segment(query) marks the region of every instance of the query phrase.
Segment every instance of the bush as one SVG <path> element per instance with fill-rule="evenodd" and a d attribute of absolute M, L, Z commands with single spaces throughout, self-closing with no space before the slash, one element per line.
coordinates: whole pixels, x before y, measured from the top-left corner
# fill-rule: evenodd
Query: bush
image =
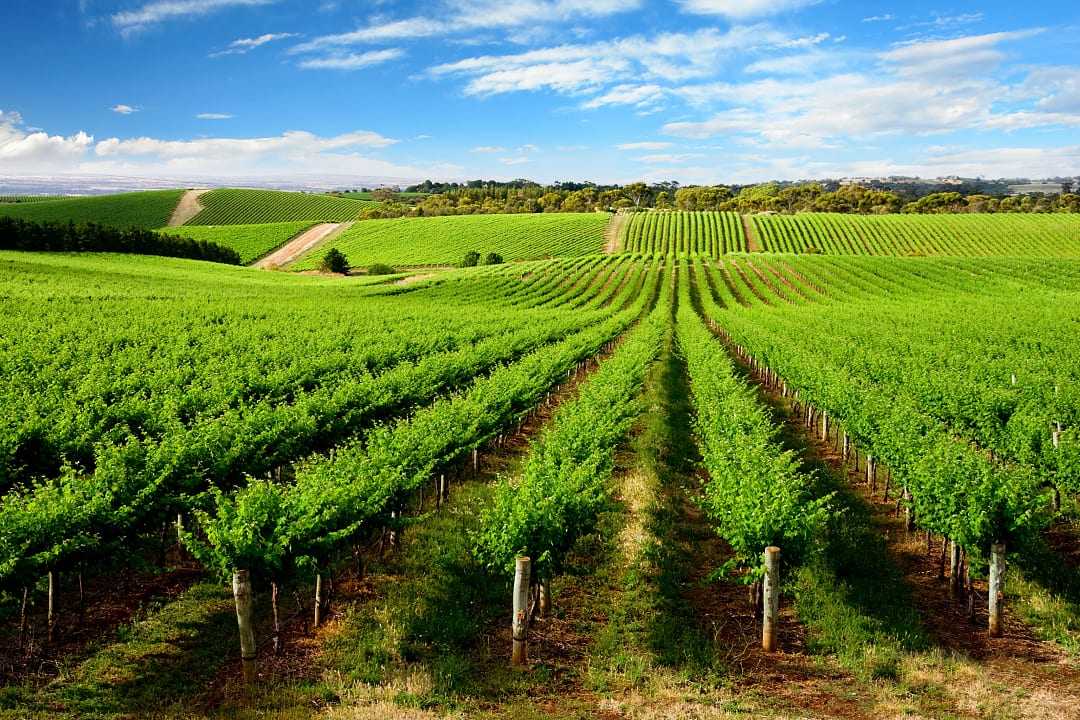
<path fill-rule="evenodd" d="M 480 253 L 474 250 L 466 253 L 463 260 L 462 267 L 474 267 L 478 265 L 480 260 Z"/>
<path fill-rule="evenodd" d="M 503 264 L 504 260 L 502 256 L 494 252 L 489 252 L 486 257 L 484 263 L 486 265 L 494 265 Z"/>
<path fill-rule="evenodd" d="M 341 251 L 336 248 L 332 248 L 324 255 L 321 267 L 322 271 L 344 274 L 348 274 L 350 267 L 347 258 Z"/>
<path fill-rule="evenodd" d="M 395 268 L 389 265 L 382 263 L 377 263 L 369 266 L 366 271 L 368 275 L 387 275 L 394 274 L 397 272 Z"/>
<path fill-rule="evenodd" d="M 135 228 L 124 230 L 91 223 L 84 224 L 28 221 L 14 218 L 0 218 L 0 249 L 32 251 L 79 252 L 113 252 L 175 257 L 216 262 L 235 265 L 241 264 L 241 258 L 236 251 L 213 243 L 186 238 L 159 234 L 153 231 Z"/>

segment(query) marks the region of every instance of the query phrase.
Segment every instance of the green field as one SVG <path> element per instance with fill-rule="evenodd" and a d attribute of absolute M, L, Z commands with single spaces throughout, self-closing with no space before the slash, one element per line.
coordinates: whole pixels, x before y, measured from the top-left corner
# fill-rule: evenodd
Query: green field
<path fill-rule="evenodd" d="M 363 209 L 378 204 L 368 201 L 343 199 L 326 195 L 264 190 L 232 189 L 212 190 L 201 196 L 200 201 L 204 209 L 185 225 L 192 226 L 215 225 L 242 225 L 305 221 L 316 222 L 343 222 L 354 220 Z"/>
<path fill-rule="evenodd" d="M 507 261 L 535 259 L 556 256 L 576 256 L 599 252 L 603 244 L 603 231 L 611 216 L 599 213 L 541 215 L 478 215 L 360 221 L 326 246 L 318 248 L 295 264 L 293 269 L 314 269 L 331 245 L 344 252 L 354 268 L 376 263 L 410 266 L 459 264 L 467 251 L 475 250 L 483 256 L 490 252 L 498 253 Z"/>
<path fill-rule="evenodd" d="M 959 214 L 907 215 L 858 215 L 823 213 L 802 213 L 793 216 L 775 215 L 756 215 L 751 218 L 762 250 L 774 252 L 806 252 L 810 247 L 827 254 L 912 255 L 1080 257 L 1080 214 Z"/>
<path fill-rule="evenodd" d="M 81 223 L 92 222 L 119 227 L 159 228 L 167 224 L 184 191 L 180 190 L 164 190 L 24 203 L 0 204 L 0 215 L 16 217 L 26 220 Z"/>
<path fill-rule="evenodd" d="M 0 205 L 6 204 L 29 203 L 51 201 L 61 199 L 71 199 L 66 196 L 58 195 L 0 195 Z"/>
<path fill-rule="evenodd" d="M 672 211 L 668 212 L 644 212 L 632 214 L 623 226 L 620 240 L 623 251 L 649 253 L 680 253 L 705 254 L 715 256 L 729 252 L 746 251 L 746 241 L 742 224 L 738 214 L 729 212 L 692 212 Z"/>
<path fill-rule="evenodd" d="M 246 225 L 192 226 L 161 228 L 159 232 L 170 235 L 174 235 L 211 242 L 237 251 L 241 257 L 241 262 L 245 264 L 255 261 L 277 248 L 313 224 L 308 221 Z"/>

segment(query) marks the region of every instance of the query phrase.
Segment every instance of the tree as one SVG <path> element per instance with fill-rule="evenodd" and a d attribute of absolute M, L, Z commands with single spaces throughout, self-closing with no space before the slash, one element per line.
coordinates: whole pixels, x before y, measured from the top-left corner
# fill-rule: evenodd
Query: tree
<path fill-rule="evenodd" d="M 485 265 L 494 265 L 503 264 L 504 260 L 500 254 L 493 252 L 489 252 L 486 256 L 484 262 Z"/>
<path fill-rule="evenodd" d="M 480 260 L 480 253 L 474 250 L 473 250 L 466 253 L 462 263 L 462 267 L 474 267 L 478 265 Z"/>
<path fill-rule="evenodd" d="M 350 268 L 346 255 L 336 248 L 331 248 L 324 256 L 321 265 L 321 269 L 326 272 L 338 273 L 348 275 Z"/>

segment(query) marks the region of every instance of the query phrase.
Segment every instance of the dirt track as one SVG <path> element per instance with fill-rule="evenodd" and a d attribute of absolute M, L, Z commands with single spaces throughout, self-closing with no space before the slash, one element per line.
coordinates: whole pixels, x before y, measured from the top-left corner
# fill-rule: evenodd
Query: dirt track
<path fill-rule="evenodd" d="M 342 223 L 323 223 L 314 226 L 303 232 L 274 252 L 256 262 L 253 267 L 262 268 L 269 268 L 280 267 L 291 262 L 326 239 L 342 227 Z"/>
<path fill-rule="evenodd" d="M 178 227 L 183 225 L 197 215 L 204 209 L 198 199 L 210 189 L 207 188 L 189 190 L 182 196 L 177 206 L 173 212 L 168 224 L 169 227 Z"/>
<path fill-rule="evenodd" d="M 612 217 L 605 229 L 604 233 L 605 243 L 604 254 L 614 254 L 620 251 L 620 237 L 623 227 L 630 216 L 624 213 L 616 213 Z"/>

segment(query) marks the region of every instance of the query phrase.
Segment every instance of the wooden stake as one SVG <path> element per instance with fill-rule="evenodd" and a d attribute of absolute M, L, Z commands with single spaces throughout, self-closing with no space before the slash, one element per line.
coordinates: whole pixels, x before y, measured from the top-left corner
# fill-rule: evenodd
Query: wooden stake
<path fill-rule="evenodd" d="M 252 615 L 252 591 L 247 570 L 235 570 L 233 576 L 233 591 L 240 637 L 242 665 L 245 683 L 254 684 L 256 677 L 256 647 Z"/>
<path fill-rule="evenodd" d="M 950 541 L 950 563 L 949 586 L 952 593 L 956 595 L 960 587 L 959 579 L 961 555 L 961 549 L 958 543 Z"/>
<path fill-rule="evenodd" d="M 539 617 L 544 618 L 548 617 L 551 612 L 551 604 L 550 581 L 541 581 L 539 588 L 539 600 L 538 607 Z"/>
<path fill-rule="evenodd" d="M 522 666 L 527 663 L 528 647 L 528 600 L 530 584 L 530 570 L 531 560 L 527 557 L 518 557 L 516 561 L 513 595 L 512 644 L 511 665 Z"/>
<path fill-rule="evenodd" d="M 273 648 L 275 656 L 280 654 L 282 648 L 278 608 L 278 604 L 279 588 L 278 583 L 275 581 L 271 583 L 271 597 L 273 630 Z"/>
<path fill-rule="evenodd" d="M 55 598 L 58 590 L 57 585 L 57 572 L 49 571 L 47 576 L 48 582 L 47 609 L 47 639 L 50 644 L 54 641 L 55 611 Z"/>
<path fill-rule="evenodd" d="M 779 603 L 779 566 L 780 548 L 772 546 L 767 548 L 764 553 L 765 569 L 763 592 L 764 596 L 764 612 L 762 636 L 762 647 L 767 652 L 775 652 L 777 645 L 777 634 Z"/>
<path fill-rule="evenodd" d="M 29 595 L 29 586 L 23 586 L 23 593 L 20 616 L 20 648 L 24 644 L 27 626 L 27 611 Z"/>
<path fill-rule="evenodd" d="M 1003 593 L 1003 584 L 1006 565 L 1005 548 L 1004 543 L 994 543 L 991 548 L 989 588 L 989 637 L 1000 637 L 1002 633 L 1002 610 L 1004 602 Z"/>
<path fill-rule="evenodd" d="M 473 467 L 474 473 L 478 473 L 479 464 L 478 457 L 478 449 L 474 448 L 472 454 L 473 463 Z"/>
<path fill-rule="evenodd" d="M 322 576 L 320 572 L 316 577 L 314 611 L 314 628 L 317 628 L 320 624 L 323 599 L 322 594 Z"/>
<path fill-rule="evenodd" d="M 822 411 L 821 416 L 821 441 L 828 441 L 828 417 L 826 411 Z"/>

